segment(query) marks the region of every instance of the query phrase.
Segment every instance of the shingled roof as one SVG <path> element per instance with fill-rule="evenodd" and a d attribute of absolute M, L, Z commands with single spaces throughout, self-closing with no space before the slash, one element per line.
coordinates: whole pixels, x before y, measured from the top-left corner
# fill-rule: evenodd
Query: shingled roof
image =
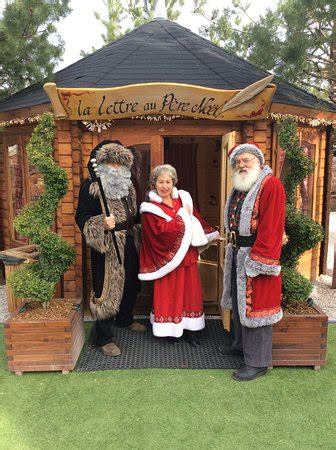
<path fill-rule="evenodd" d="M 60 87 L 92 87 L 100 88 L 150 82 L 172 82 L 183 83 L 221 89 L 241 89 L 264 77 L 268 74 L 240 58 L 230 53 L 172 21 L 161 19 L 155 19 L 66 68 L 56 72 L 53 81 Z M 336 106 L 320 100 L 315 96 L 286 82 L 276 80 L 277 90 L 272 101 L 279 103 L 336 112 Z M 49 103 L 49 99 L 42 89 L 43 83 L 37 83 L 0 101 L 0 112 Z"/>

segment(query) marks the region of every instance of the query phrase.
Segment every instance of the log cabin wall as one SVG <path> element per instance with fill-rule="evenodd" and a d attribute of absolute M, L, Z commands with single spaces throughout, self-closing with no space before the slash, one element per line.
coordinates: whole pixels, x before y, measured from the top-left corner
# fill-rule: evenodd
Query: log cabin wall
<path fill-rule="evenodd" d="M 324 196 L 324 186 L 326 178 L 325 167 L 326 169 L 326 152 L 327 148 L 326 129 L 322 128 L 300 127 L 299 132 L 300 138 L 300 142 L 303 147 L 311 145 L 313 155 L 313 159 L 315 163 L 315 170 L 311 177 L 311 210 L 309 215 L 313 220 L 322 225 L 326 225 L 322 222 L 323 218 Z M 310 280 L 315 280 L 320 274 L 321 244 L 318 244 L 315 248 L 307 252 L 300 258 L 299 271 Z"/>
<path fill-rule="evenodd" d="M 264 152 L 266 161 L 279 177 L 279 156 L 273 122 L 266 120 L 250 122 L 215 122 L 204 120 L 177 120 L 169 122 L 158 122 L 122 120 L 113 123 L 112 127 L 98 134 L 87 131 L 78 121 L 58 121 L 55 143 L 55 160 L 66 170 L 69 180 L 69 189 L 56 213 L 56 231 L 76 248 L 76 262 L 65 274 L 62 292 L 64 297 L 87 296 L 91 286 L 89 250 L 83 245 L 82 236 L 74 221 L 81 181 L 88 175 L 86 166 L 91 149 L 104 139 L 120 140 L 125 146 L 137 144 L 147 144 L 151 146 L 150 161 L 151 168 L 164 161 L 164 136 L 201 136 L 203 140 L 207 136 L 221 136 L 231 131 L 236 131 L 236 143 L 249 142 L 256 142 Z M 12 237 L 11 204 L 8 188 L 8 162 L 6 156 L 7 144 L 19 139 L 23 149 L 34 127 L 35 126 L 10 126 L 0 136 L 0 213 L 1 235 L 0 243 L 4 249 L 19 245 Z M 323 194 L 325 174 L 326 134 L 325 128 L 302 128 L 311 134 L 313 129 L 314 138 L 318 144 L 315 150 L 315 157 L 317 164 L 314 177 L 314 194 L 313 219 L 321 223 L 323 207 Z M 320 246 L 304 255 L 300 264 L 301 273 L 314 280 L 319 274 Z M 27 116 L 27 112 L 23 111 L 16 116 Z M 28 185 L 28 179 L 23 182 Z"/>
<path fill-rule="evenodd" d="M 6 197 L 5 193 L 6 189 L 5 172 L 4 162 L 3 139 L 3 133 L 0 132 L 0 231 L 0 249 L 6 248 L 5 239 L 8 243 L 8 235 L 6 236 L 8 232 L 8 212 L 6 206 Z M 5 274 L 3 262 L 1 260 L 0 265 L 0 283 L 3 283 L 4 278 Z"/>
<path fill-rule="evenodd" d="M 0 193 L 0 227 L 1 231 L 0 236 L 0 248 L 3 249 L 7 247 L 9 243 L 8 228 L 8 209 L 6 201 L 6 184 L 5 171 L 4 148 L 4 134 L 0 132 Z"/>
<path fill-rule="evenodd" d="M 57 124 L 57 131 L 54 144 L 54 155 L 55 161 L 67 172 L 69 186 L 67 192 L 56 211 L 56 225 L 57 233 L 70 243 L 71 246 L 76 247 L 75 236 L 75 224 L 74 217 L 75 213 L 74 202 L 74 178 L 79 170 L 79 165 L 76 156 L 78 160 L 78 144 L 76 149 L 76 142 L 72 142 L 72 129 L 70 121 L 59 121 Z M 63 286 L 62 297 L 81 297 L 81 290 L 77 283 L 76 277 L 77 249 L 76 250 L 76 260 L 74 264 L 70 266 L 63 276 Z"/>

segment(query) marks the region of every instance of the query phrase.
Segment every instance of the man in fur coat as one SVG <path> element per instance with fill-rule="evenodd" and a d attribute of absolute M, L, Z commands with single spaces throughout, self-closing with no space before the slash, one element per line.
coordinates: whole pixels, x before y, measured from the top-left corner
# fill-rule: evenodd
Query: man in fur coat
<path fill-rule="evenodd" d="M 93 289 L 91 293 L 90 304 L 91 313 L 96 320 L 93 328 L 92 337 L 94 342 L 104 354 L 111 356 L 117 356 L 122 353 L 115 343 L 112 328 L 114 321 L 117 326 L 127 327 L 135 331 L 142 332 L 146 331 L 146 326 L 134 321 L 132 313 L 139 285 L 137 276 L 139 271 L 138 242 L 138 224 L 140 220 L 137 208 L 136 195 L 131 179 L 131 168 L 133 161 L 132 152 L 118 143 L 111 141 L 103 141 L 92 151 L 90 160 L 94 153 L 110 214 L 107 218 L 97 182 L 87 178 L 81 187 L 76 215 L 76 223 L 82 231 L 88 244 L 91 248 L 91 260 Z M 118 261 L 116 250 L 113 242 L 111 230 L 114 230 L 121 258 L 122 264 Z"/>
<path fill-rule="evenodd" d="M 269 166 L 265 165 L 264 155 L 255 144 L 242 144 L 233 148 L 228 154 L 233 171 L 233 188 L 225 208 L 225 227 L 229 237 L 226 251 L 222 305 L 233 310 L 234 340 L 231 347 L 219 349 L 222 353 L 244 356 L 244 367 L 233 373 L 233 378 L 238 381 L 249 381 L 266 374 L 267 368 L 272 362 L 272 325 L 282 319 L 281 298 L 281 269 L 279 260 L 281 251 L 285 219 L 285 193 L 281 182 L 274 176 Z"/>

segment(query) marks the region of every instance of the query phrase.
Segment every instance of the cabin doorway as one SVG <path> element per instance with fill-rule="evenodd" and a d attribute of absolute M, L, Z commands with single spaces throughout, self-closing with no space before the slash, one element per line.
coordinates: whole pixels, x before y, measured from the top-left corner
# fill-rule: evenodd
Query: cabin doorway
<path fill-rule="evenodd" d="M 189 191 L 193 199 L 195 208 L 199 210 L 205 220 L 224 235 L 224 225 L 223 221 L 225 201 L 231 188 L 231 178 L 226 160 L 227 148 L 234 144 L 235 137 L 233 132 L 223 136 L 177 136 L 164 138 L 164 162 L 172 165 L 176 168 L 179 180 L 176 187 Z M 205 314 L 218 314 L 221 310 L 219 306 L 222 290 L 224 251 L 224 243 L 217 243 L 212 245 L 200 255 L 199 263 L 203 295 Z"/>

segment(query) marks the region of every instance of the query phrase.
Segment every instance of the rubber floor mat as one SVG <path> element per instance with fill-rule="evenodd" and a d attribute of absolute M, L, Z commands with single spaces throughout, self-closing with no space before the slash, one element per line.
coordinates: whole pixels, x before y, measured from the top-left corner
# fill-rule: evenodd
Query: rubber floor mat
<path fill-rule="evenodd" d="M 149 321 L 138 320 L 148 326 L 147 333 L 137 333 L 129 329 L 114 327 L 115 341 L 123 353 L 117 357 L 112 357 L 105 355 L 97 348 L 90 343 L 86 344 L 76 369 L 81 372 L 92 371 L 122 369 L 155 368 L 198 369 L 234 369 L 240 367 L 243 363 L 242 357 L 236 356 L 222 355 L 217 348 L 222 345 L 230 345 L 232 339 L 223 329 L 221 320 L 213 319 L 206 319 L 206 328 L 199 333 L 201 347 L 193 347 L 182 337 L 174 345 L 161 338 L 153 337 Z"/>

